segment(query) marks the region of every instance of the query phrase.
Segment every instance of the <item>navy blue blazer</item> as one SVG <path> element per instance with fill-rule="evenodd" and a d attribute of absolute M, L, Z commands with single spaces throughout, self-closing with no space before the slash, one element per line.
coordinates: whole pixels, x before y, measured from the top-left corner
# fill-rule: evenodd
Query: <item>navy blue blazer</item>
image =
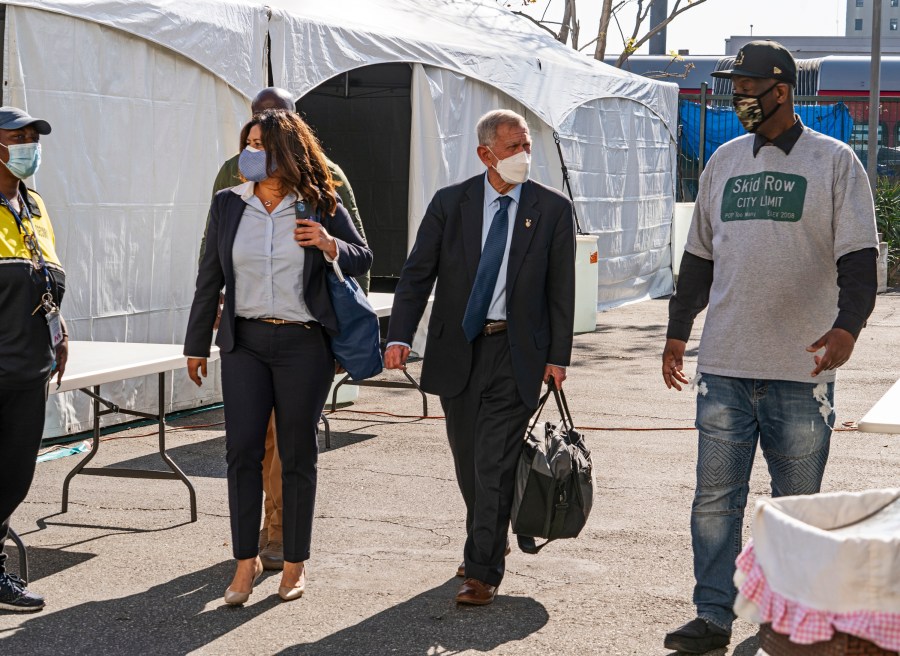
<path fill-rule="evenodd" d="M 240 196 L 229 188 L 215 194 L 211 205 L 206 248 L 199 265 L 195 294 L 189 317 L 184 344 L 184 355 L 191 357 L 208 357 L 220 292 L 225 287 L 225 301 L 216 341 L 221 351 L 230 352 L 234 347 L 235 299 L 234 294 L 235 282 L 232 257 L 232 247 L 246 204 Z M 354 226 L 346 209 L 339 203 L 335 215 L 324 219 L 323 224 L 330 235 L 336 239 L 338 251 L 338 263 L 343 273 L 352 276 L 360 275 L 369 270 L 374 255 Z M 326 266 L 330 269 L 321 250 L 307 247 L 304 261 L 303 282 L 304 301 L 313 316 L 329 334 L 337 334 L 338 326 L 327 288 Z"/>
<path fill-rule="evenodd" d="M 388 332 L 388 340 L 410 344 L 433 288 L 435 298 L 429 323 L 421 379 L 422 390 L 450 399 L 462 392 L 469 381 L 472 363 L 472 346 L 464 336 L 462 321 L 481 255 L 485 173 L 438 191 L 429 205 L 397 284 Z M 529 408 L 537 406 L 545 364 L 567 366 L 570 362 L 573 341 L 575 264 L 575 228 L 571 201 L 557 191 L 530 180 L 523 184 L 510 246 L 506 282 L 507 334 L 513 367 L 521 399 Z"/>

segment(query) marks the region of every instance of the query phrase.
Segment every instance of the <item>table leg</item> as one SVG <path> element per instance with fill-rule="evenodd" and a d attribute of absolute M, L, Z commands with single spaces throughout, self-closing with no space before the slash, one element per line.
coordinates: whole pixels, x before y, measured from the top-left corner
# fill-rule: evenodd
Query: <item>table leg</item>
<path fill-rule="evenodd" d="M 343 377 L 334 387 L 332 395 L 331 412 L 336 412 L 336 401 L 339 388 L 344 384 L 350 379 L 350 374 L 346 373 Z"/>
<path fill-rule="evenodd" d="M 152 414 L 120 407 L 101 397 L 99 386 L 94 386 L 93 391 L 86 389 L 79 390 L 93 398 L 94 416 L 93 445 L 90 453 L 67 474 L 63 487 L 62 512 L 67 512 L 70 480 L 77 474 L 98 476 L 151 479 L 179 479 L 188 487 L 191 518 L 191 522 L 197 522 L 196 492 L 188 478 L 166 452 L 165 437 L 165 372 L 159 372 L 158 377 L 158 414 Z M 121 413 L 158 421 L 159 443 L 159 454 L 171 471 L 107 467 L 85 467 L 99 452 L 100 438 L 100 417 L 104 415 Z M 101 404 L 107 407 L 104 411 L 99 408 Z"/>
<path fill-rule="evenodd" d="M 29 577 L 28 558 L 26 547 L 18 534 L 10 527 L 8 527 L 8 537 L 16 544 L 19 556 L 19 571 L 20 577 L 27 586 Z"/>
<path fill-rule="evenodd" d="M 100 388 L 98 384 L 93 387 L 93 394 L 87 393 L 91 396 L 93 405 L 93 434 L 91 452 L 73 468 L 67 475 L 64 481 L 63 488 L 61 513 L 66 513 L 68 508 L 69 486 L 72 478 L 83 470 L 86 465 L 94 458 L 99 450 L 100 442 L 100 418 L 103 414 L 100 410 L 100 398 L 99 394 Z"/>
<path fill-rule="evenodd" d="M 328 418 L 327 418 L 324 413 L 320 417 L 320 421 L 324 424 L 325 436 L 325 443 L 326 449 L 331 449 L 330 436 L 330 427 Z"/>
<path fill-rule="evenodd" d="M 192 484 L 184 473 L 170 457 L 166 452 L 165 439 L 165 415 L 164 411 L 165 405 L 165 373 L 160 371 L 159 376 L 159 451 L 162 458 L 179 479 L 187 486 L 189 493 L 190 512 L 191 516 L 191 522 L 197 522 L 197 512 L 196 493 Z"/>
<path fill-rule="evenodd" d="M 415 379 L 411 376 L 405 368 L 401 370 L 410 383 L 411 387 L 415 388 L 419 392 L 422 397 L 423 405 L 423 416 L 428 416 L 427 396 L 421 389 L 419 385 Z"/>

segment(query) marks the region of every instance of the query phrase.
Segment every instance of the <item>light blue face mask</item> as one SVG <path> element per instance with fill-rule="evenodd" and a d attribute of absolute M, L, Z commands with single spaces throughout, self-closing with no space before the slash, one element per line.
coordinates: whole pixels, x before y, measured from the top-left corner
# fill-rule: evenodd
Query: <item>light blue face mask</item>
<path fill-rule="evenodd" d="M 41 148 L 40 143 L 27 143 L 25 144 L 16 144 L 7 146 L 1 143 L 9 152 L 9 161 L 4 164 L 9 171 L 20 180 L 24 180 L 34 174 L 39 168 L 41 161 Z"/>
<path fill-rule="evenodd" d="M 270 177 L 275 171 L 277 167 L 273 157 L 272 166 L 270 170 L 266 172 L 266 151 L 247 146 L 240 154 L 238 162 L 239 169 L 244 178 L 250 181 L 260 182 Z"/>

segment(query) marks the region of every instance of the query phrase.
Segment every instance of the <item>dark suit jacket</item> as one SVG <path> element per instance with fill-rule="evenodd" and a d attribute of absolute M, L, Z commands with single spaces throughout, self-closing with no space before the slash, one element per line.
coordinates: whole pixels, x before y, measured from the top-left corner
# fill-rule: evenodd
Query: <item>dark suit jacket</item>
<path fill-rule="evenodd" d="M 225 287 L 225 301 L 216 341 L 222 352 L 230 352 L 234 346 L 235 301 L 234 292 L 235 282 L 232 257 L 232 247 L 246 205 L 242 198 L 229 188 L 215 194 L 211 207 L 206 249 L 200 262 L 194 299 L 191 307 L 185 339 L 184 354 L 193 357 L 208 357 L 220 291 Z M 354 227 L 346 209 L 339 203 L 335 215 L 324 219 L 325 228 L 337 241 L 339 266 L 346 275 L 354 276 L 366 272 L 372 264 L 372 252 Z M 321 250 L 307 247 L 304 262 L 303 280 L 304 300 L 312 315 L 331 334 L 336 334 L 338 326 L 327 288 L 325 259 Z"/>
<path fill-rule="evenodd" d="M 387 341 L 411 342 L 437 278 L 420 385 L 427 392 L 451 398 L 465 390 L 472 363 L 472 346 L 464 336 L 462 321 L 481 255 L 485 174 L 438 191 L 428 207 L 396 288 Z M 521 399 L 528 407 L 536 407 L 545 364 L 567 366 L 570 361 L 573 333 L 575 285 L 575 236 L 571 201 L 558 192 L 531 180 L 523 184 L 509 252 L 506 295 L 509 349 Z"/>

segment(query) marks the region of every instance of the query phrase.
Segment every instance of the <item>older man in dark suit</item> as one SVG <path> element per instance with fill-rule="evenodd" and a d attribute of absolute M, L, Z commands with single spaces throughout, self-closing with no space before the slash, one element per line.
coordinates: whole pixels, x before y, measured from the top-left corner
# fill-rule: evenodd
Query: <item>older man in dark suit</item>
<path fill-rule="evenodd" d="M 477 153 L 487 172 L 438 191 L 428 207 L 397 286 L 389 329 L 385 363 L 388 368 L 404 367 L 412 339 L 434 286 L 434 300 L 424 358 L 421 386 L 426 391 L 440 396 L 459 485 L 467 507 L 467 538 L 459 574 L 466 577 L 456 597 L 456 602 L 483 606 L 492 602 L 503 577 L 515 471 L 527 423 L 537 404 L 542 381 L 562 386 L 571 355 L 574 307 L 574 222 L 571 202 L 560 193 L 529 179 L 531 140 L 526 120 L 512 111 L 494 110 L 479 119 Z"/>

